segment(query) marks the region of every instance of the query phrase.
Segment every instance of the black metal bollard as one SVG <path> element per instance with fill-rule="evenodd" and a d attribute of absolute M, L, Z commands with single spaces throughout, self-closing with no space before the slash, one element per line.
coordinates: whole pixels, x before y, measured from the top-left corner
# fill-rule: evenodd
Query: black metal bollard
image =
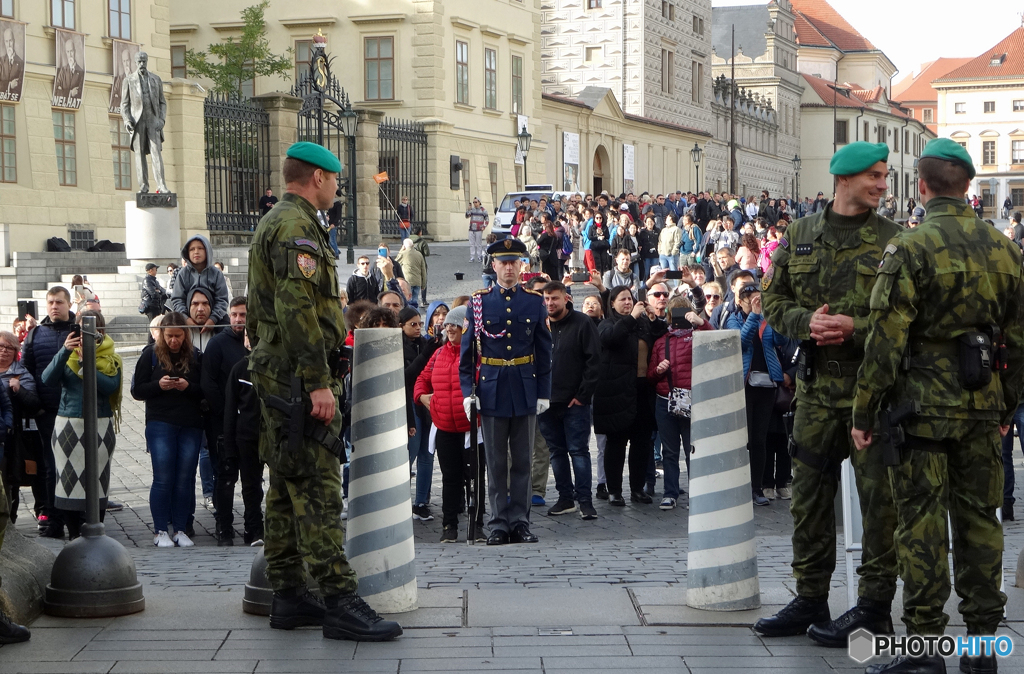
<path fill-rule="evenodd" d="M 50 584 L 45 588 L 44 611 L 50 615 L 75 618 L 120 616 L 142 611 L 145 607 L 142 586 L 138 580 L 134 561 L 121 544 L 105 535 L 105 529 L 99 518 L 99 488 L 96 373 L 96 318 L 88 315 L 82 321 L 83 408 L 85 437 L 83 441 L 86 455 L 85 481 L 87 523 L 81 527 L 82 536 L 66 545 L 58 555 L 52 569 Z"/>

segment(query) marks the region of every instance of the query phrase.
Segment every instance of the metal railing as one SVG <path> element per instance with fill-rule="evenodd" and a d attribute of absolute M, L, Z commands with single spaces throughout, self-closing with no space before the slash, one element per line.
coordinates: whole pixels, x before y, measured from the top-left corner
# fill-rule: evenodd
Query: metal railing
<path fill-rule="evenodd" d="M 413 211 L 412 226 L 419 225 L 427 234 L 427 187 L 428 175 L 427 152 L 427 136 L 422 123 L 398 119 L 386 118 L 378 125 L 378 171 L 386 171 L 389 179 L 380 185 L 378 199 L 381 212 L 380 231 L 383 236 L 398 236 L 400 219 L 396 210 L 401 198 L 407 196 Z"/>
<path fill-rule="evenodd" d="M 258 103 L 212 92 L 204 102 L 205 167 L 207 202 L 207 225 L 211 231 L 253 231 L 260 217 L 258 201 L 270 184 L 270 155 L 269 114 Z"/>

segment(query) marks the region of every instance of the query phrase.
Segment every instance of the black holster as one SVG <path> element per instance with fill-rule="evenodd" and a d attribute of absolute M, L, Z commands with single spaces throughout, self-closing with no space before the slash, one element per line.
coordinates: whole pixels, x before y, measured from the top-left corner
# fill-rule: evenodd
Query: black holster
<path fill-rule="evenodd" d="M 797 367 L 796 376 L 798 380 L 806 382 L 814 381 L 815 376 L 815 371 L 814 362 L 816 355 L 817 345 L 814 340 L 803 340 L 800 344 L 797 359 Z"/>
<path fill-rule="evenodd" d="M 907 437 L 902 425 L 904 421 L 910 417 L 920 413 L 920 404 L 916 401 L 908 401 L 896 407 L 892 406 L 878 413 L 877 441 L 882 454 L 884 465 L 889 467 L 901 465 L 902 460 L 902 451 L 907 443 Z"/>

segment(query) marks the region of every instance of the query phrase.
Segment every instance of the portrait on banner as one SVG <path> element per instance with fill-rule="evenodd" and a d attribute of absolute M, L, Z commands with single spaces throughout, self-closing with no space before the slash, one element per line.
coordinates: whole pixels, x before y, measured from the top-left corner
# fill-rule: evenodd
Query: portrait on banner
<path fill-rule="evenodd" d="M 56 72 L 51 101 L 52 107 L 68 109 L 80 109 L 84 90 L 85 66 L 84 34 L 57 28 L 55 32 L 56 58 Z"/>
<path fill-rule="evenodd" d="M 0 65 L 0 102 L 19 102 L 21 99 L 24 81 L 25 29 L 25 23 L 0 19 Z"/>
<path fill-rule="evenodd" d="M 110 93 L 108 113 L 120 114 L 123 81 L 135 71 L 135 57 L 141 46 L 135 43 L 112 40 L 112 58 L 114 78 Z"/>

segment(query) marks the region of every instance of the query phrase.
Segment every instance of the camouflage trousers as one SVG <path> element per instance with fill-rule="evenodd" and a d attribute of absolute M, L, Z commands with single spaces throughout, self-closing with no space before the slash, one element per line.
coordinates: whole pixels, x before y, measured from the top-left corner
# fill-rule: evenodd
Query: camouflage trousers
<path fill-rule="evenodd" d="M 306 586 L 305 562 L 324 595 L 355 594 L 358 587 L 357 576 L 348 563 L 343 547 L 345 535 L 342 519 L 341 467 L 338 459 L 313 440 L 305 437 L 299 450 L 300 458 L 280 460 L 287 453 L 288 433 L 283 413 L 261 404 L 262 418 L 259 455 L 267 461 L 270 471 L 270 480 L 266 498 L 264 553 L 268 564 L 267 575 L 273 589 L 277 591 Z M 262 399 L 265 394 L 288 396 L 287 392 L 274 381 L 251 372 L 258 393 Z"/>
<path fill-rule="evenodd" d="M 999 432 L 995 421 L 941 421 L 934 436 L 948 438 L 951 449 L 947 452 L 922 451 L 918 449 L 904 449 L 901 465 L 889 469 L 898 515 L 896 538 L 901 575 L 904 580 L 904 622 L 910 634 L 941 635 L 949 620 L 943 609 L 950 595 L 949 544 L 947 513 L 951 527 L 956 593 L 962 599 L 958 606 L 970 634 L 993 635 L 1002 617 L 1006 595 L 999 590 L 1002 571 L 1003 533 L 995 511 L 1002 504 L 1003 474 Z"/>
<path fill-rule="evenodd" d="M 894 544 L 896 514 L 887 472 L 879 452 L 872 447 L 860 452 L 853 450 L 851 434 L 852 408 L 839 409 L 813 405 L 802 401 L 797 404 L 794 421 L 794 439 L 803 452 L 808 452 L 816 466 L 794 457 L 791 511 L 794 521 L 792 565 L 799 597 L 827 597 L 836 563 L 837 544 L 835 498 L 840 488 L 839 478 L 841 461 L 850 457 L 856 481 L 863 524 L 862 560 L 856 571 L 860 577 L 858 596 L 881 602 L 891 602 L 896 591 L 897 560 Z M 819 466 L 827 458 L 830 467 L 823 472 Z"/>

